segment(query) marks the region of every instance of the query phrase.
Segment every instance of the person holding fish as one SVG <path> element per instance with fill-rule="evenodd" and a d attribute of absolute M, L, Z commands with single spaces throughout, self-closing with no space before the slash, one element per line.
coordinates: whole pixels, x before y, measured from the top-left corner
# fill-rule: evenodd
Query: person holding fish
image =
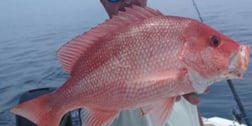
<path fill-rule="evenodd" d="M 139 6 L 144 7 L 147 5 L 147 0 L 100 0 L 100 1 L 104 7 L 109 17 L 112 18 L 113 15 L 117 15 L 119 11 L 125 11 L 125 7 L 129 7 L 130 6 L 135 5 Z M 199 104 L 200 100 L 200 99 L 196 93 L 189 93 L 191 94 L 187 94 L 183 96 L 187 101 L 194 105 L 195 105 Z M 179 97 L 178 99 L 180 99 Z"/>
<path fill-rule="evenodd" d="M 199 96 L 195 93 L 190 93 L 182 96 L 184 97 L 181 100 L 180 95 L 177 99 L 178 103 L 175 104 L 175 109 L 171 116 L 167 122 L 168 126 L 177 126 L 184 125 L 185 123 L 189 126 L 198 126 L 203 125 L 201 121 L 201 117 L 198 114 L 197 109 L 195 105 L 199 104 L 200 100 Z M 113 15 L 117 15 L 119 11 L 125 11 L 125 7 L 128 7 L 134 5 L 145 7 L 147 4 L 147 0 L 100 0 L 100 1 L 104 7 L 110 19 Z M 126 111 L 121 113 L 120 117 L 111 125 L 116 126 L 125 126 L 132 125 L 130 126 L 139 125 L 149 126 L 151 125 L 150 118 L 151 117 L 141 118 L 138 117 L 139 113 L 138 111 Z M 128 120 L 127 118 L 131 118 L 133 120 Z M 187 103 L 188 101 L 190 104 Z M 175 119 L 177 118 L 178 120 Z"/>
<path fill-rule="evenodd" d="M 118 116 L 126 110 L 137 110 L 143 116 L 151 115 L 151 121 L 146 117 L 146 123 L 128 124 L 139 117 L 131 118 L 134 113 L 125 114 L 125 118 L 118 125 L 130 125 L 134 126 L 145 125 L 163 126 L 167 124 L 170 126 L 178 126 L 182 125 L 191 126 L 195 126 L 199 125 L 196 107 L 186 103 L 186 100 L 194 104 L 199 102 L 198 96 L 191 92 L 203 93 L 213 83 L 221 80 L 242 78 L 245 71 L 247 69 L 250 55 L 250 49 L 249 45 L 242 45 L 207 25 L 194 19 L 184 17 L 172 16 L 165 16 L 161 12 L 145 6 L 147 1 L 133 0 L 126 0 L 120 1 L 114 0 L 102 1 L 104 6 L 109 14 L 118 14 L 110 19 L 82 34 L 75 37 L 60 48 L 57 52 L 57 56 L 63 68 L 70 76 L 61 87 L 50 93 L 22 103 L 17 105 L 11 109 L 11 112 L 23 116 L 39 126 L 58 126 L 63 115 L 72 110 L 80 108 L 86 109 L 82 113 L 83 126 L 110 126 Z M 178 122 L 188 122 L 198 124 L 181 124 Z M 176 100 L 180 99 L 182 95 L 181 101 L 177 105 Z M 112 6 L 108 4 L 116 4 Z M 126 121 L 127 117 L 130 121 Z"/>

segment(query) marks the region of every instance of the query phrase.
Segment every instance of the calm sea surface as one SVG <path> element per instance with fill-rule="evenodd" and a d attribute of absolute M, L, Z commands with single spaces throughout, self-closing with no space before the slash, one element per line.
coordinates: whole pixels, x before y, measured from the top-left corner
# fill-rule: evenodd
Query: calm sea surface
<path fill-rule="evenodd" d="M 46 87 L 58 87 L 67 79 L 68 75 L 64 73 L 59 63 L 56 58 L 56 53 L 57 49 L 70 39 L 79 34 L 104 21 L 108 17 L 100 4 L 98 0 L 64 0 L 66 1 L 58 0 L 9 0 L 0 2 L 0 126 L 15 126 L 14 122 L 10 121 L 12 116 L 8 113 L 8 109 L 16 104 L 21 94 L 31 89 Z M 252 2 L 249 0 L 244 0 L 240 1 L 236 0 L 196 0 L 204 21 L 225 34 L 242 43 L 247 44 L 252 44 Z M 219 116 L 227 118 L 232 118 L 231 111 L 236 105 L 231 92 L 227 84 L 223 81 L 212 86 L 210 93 L 202 96 L 200 107 L 203 116 L 209 117 L 214 116 Z M 191 1 L 192 0 L 149 0 L 149 6 L 158 9 L 167 15 L 173 15 L 189 17 L 198 19 L 198 17 Z M 235 86 L 247 112 L 249 118 L 252 119 L 252 68 L 251 63 L 244 80 L 234 80 Z"/>

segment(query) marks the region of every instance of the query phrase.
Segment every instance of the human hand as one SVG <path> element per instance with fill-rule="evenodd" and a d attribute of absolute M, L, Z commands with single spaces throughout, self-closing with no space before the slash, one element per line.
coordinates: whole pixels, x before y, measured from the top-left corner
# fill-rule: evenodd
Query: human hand
<path fill-rule="evenodd" d="M 104 7 L 110 18 L 114 15 L 115 15 L 119 12 L 117 11 L 125 11 L 125 7 L 129 7 L 130 6 L 135 5 L 143 7 L 146 6 L 147 0 L 100 0 L 100 1 Z"/>
<path fill-rule="evenodd" d="M 193 105 L 198 105 L 200 103 L 200 99 L 198 95 L 196 94 L 198 93 L 191 93 L 187 94 L 183 95 L 183 96 L 187 101 Z M 209 90 L 209 86 L 204 92 L 204 93 L 208 93 L 210 89 Z M 179 101 L 181 98 L 181 96 L 178 96 L 176 99 L 176 101 Z"/>

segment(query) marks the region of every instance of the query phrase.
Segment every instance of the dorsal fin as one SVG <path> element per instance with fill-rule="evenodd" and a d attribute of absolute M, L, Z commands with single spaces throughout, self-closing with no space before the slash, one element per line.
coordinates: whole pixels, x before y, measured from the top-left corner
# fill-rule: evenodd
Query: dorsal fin
<path fill-rule="evenodd" d="M 107 35 L 115 32 L 123 26 L 124 26 L 135 23 L 135 22 L 143 20 L 154 16 L 159 16 L 163 14 L 158 11 L 159 10 L 155 10 L 148 7 L 141 7 L 135 6 L 133 5 L 132 7 L 128 7 L 125 12 L 121 12 L 120 11 L 118 15 L 112 17 L 112 19 L 108 20 L 107 20 L 103 23 L 82 34 L 74 38 L 59 49 L 57 53 L 57 56 L 64 69 L 67 73 L 72 73 L 73 68 L 80 57 L 87 51 L 89 47 L 93 45 L 93 43 L 98 42 L 103 37 Z"/>

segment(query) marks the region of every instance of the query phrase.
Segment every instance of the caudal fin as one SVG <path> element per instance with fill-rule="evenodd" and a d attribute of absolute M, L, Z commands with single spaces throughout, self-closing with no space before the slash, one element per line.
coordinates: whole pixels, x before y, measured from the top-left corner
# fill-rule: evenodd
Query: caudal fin
<path fill-rule="evenodd" d="M 28 119 L 39 126 L 58 126 L 60 122 L 60 120 L 63 115 L 63 113 L 61 114 L 55 110 L 52 109 L 48 104 L 48 99 L 50 95 L 48 94 L 47 94 L 39 97 L 26 102 L 20 104 L 11 109 L 11 113 L 12 112 L 18 115 L 19 115 Z"/>

